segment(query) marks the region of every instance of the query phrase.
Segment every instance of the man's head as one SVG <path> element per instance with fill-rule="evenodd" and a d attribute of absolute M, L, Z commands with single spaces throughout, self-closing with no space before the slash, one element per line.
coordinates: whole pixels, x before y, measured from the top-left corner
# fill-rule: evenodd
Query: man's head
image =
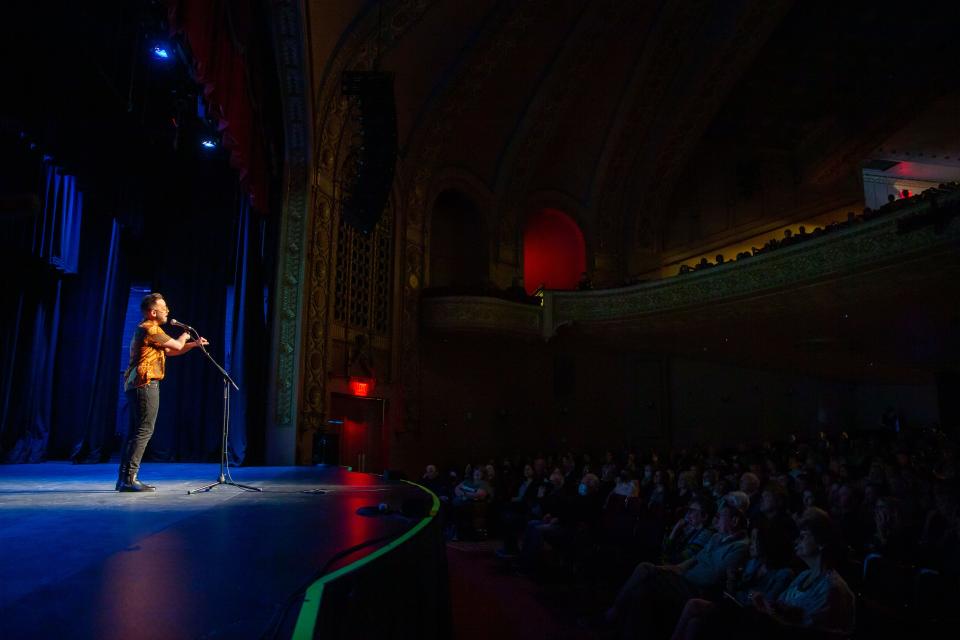
<path fill-rule="evenodd" d="M 564 477 L 562 473 L 559 469 L 555 469 L 551 474 L 549 478 L 550 483 L 556 488 L 561 488 L 564 483 Z"/>
<path fill-rule="evenodd" d="M 155 320 L 162 325 L 167 321 L 170 311 L 166 304 L 162 294 L 154 292 L 147 295 L 141 300 L 140 308 L 144 319 L 149 320 Z"/>
<path fill-rule="evenodd" d="M 738 508 L 734 501 L 730 500 L 726 500 L 719 510 L 717 518 L 717 528 L 718 532 L 724 535 L 729 535 L 746 529 L 747 523 L 747 518 L 744 512 Z"/>
<path fill-rule="evenodd" d="M 741 475 L 739 490 L 751 496 L 755 494 L 760 489 L 760 481 L 757 475 L 751 472 L 746 472 Z"/>
<path fill-rule="evenodd" d="M 689 527 L 698 529 L 708 525 L 712 521 L 715 511 L 715 502 L 711 499 L 705 499 L 698 497 L 690 501 L 684 517 L 686 523 Z"/>
<path fill-rule="evenodd" d="M 429 480 L 437 479 L 438 473 L 436 466 L 432 464 L 428 464 L 425 470 L 424 477 Z"/>
<path fill-rule="evenodd" d="M 763 514 L 769 517 L 773 517 L 780 513 L 784 508 L 786 501 L 786 493 L 780 485 L 774 482 L 770 482 L 764 489 L 761 495 L 761 504 L 760 509 Z"/>
<path fill-rule="evenodd" d="M 819 558 L 825 567 L 835 567 L 842 555 L 842 545 L 837 531 L 829 515 L 822 510 L 814 507 L 806 510 L 798 524 L 799 536 L 795 544 L 796 555 L 801 559 L 807 561 Z"/>

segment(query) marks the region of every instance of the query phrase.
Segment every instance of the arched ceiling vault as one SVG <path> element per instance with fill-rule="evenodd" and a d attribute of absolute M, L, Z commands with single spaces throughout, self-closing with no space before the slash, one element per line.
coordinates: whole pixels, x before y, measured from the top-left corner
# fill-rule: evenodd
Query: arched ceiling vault
<path fill-rule="evenodd" d="M 320 1 L 307 2 L 313 82 L 314 131 L 318 171 L 332 176 L 336 162 L 336 140 L 347 115 L 339 92 L 342 72 L 378 68 L 394 73 L 400 155 L 397 178 L 411 216 L 424 211 L 431 177 L 452 167 L 476 178 L 493 193 L 501 243 L 516 241 L 519 208 L 531 192 L 558 192 L 580 202 L 596 232 L 595 251 L 616 256 L 637 250 L 636 227 L 640 220 L 656 234 L 669 210 L 670 197 L 690 165 L 701 162 L 697 150 L 705 136 L 722 139 L 736 155 L 772 148 L 795 155 L 805 181 L 827 186 L 835 176 L 852 170 L 867 151 L 928 101 L 952 87 L 947 61 L 932 54 L 938 44 L 951 43 L 949 34 L 936 26 L 958 12 L 954 4 L 934 2 L 921 17 L 911 13 L 911 27 L 875 2 L 846 5 L 817 0 L 795 3 L 790 0 L 445 0 Z M 908 91 L 897 92 L 895 77 L 888 89 L 902 99 L 878 100 L 877 92 L 860 90 L 887 77 L 886 67 L 898 74 L 914 69 Z M 896 53 L 875 48 L 891 38 L 926 33 L 923 46 L 903 41 Z"/>

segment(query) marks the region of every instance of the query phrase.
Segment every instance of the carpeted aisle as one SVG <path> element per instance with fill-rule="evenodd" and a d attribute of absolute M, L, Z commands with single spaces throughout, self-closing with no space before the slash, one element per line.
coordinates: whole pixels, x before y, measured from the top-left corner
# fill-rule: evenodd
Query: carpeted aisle
<path fill-rule="evenodd" d="M 551 597 L 547 589 L 529 577 L 515 575 L 506 563 L 495 556 L 495 551 L 500 545 L 497 541 L 473 543 L 451 542 L 447 546 L 453 621 L 456 640 L 501 638 L 507 640 L 515 638 L 529 640 L 584 640 L 596 638 L 594 634 L 577 628 L 572 614 L 563 614 L 544 602 Z M 558 598 L 557 608 L 563 606 Z"/>

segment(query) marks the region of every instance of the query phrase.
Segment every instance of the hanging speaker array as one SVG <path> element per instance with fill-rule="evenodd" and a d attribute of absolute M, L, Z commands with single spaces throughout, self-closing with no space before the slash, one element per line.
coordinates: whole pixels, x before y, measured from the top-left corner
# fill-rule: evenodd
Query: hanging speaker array
<path fill-rule="evenodd" d="M 343 189 L 342 215 L 345 222 L 363 233 L 370 233 L 377 224 L 388 200 L 394 175 L 397 153 L 397 127 L 393 83 L 393 74 L 373 71 L 367 72 L 345 72 L 342 78 L 342 94 L 354 99 L 358 118 L 358 135 L 354 138 L 348 156 Z"/>

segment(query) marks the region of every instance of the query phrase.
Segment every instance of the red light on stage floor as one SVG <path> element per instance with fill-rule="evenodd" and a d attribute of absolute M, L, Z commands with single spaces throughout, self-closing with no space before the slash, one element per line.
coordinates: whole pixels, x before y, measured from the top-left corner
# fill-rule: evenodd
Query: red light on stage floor
<path fill-rule="evenodd" d="M 353 395 L 359 397 L 366 397 L 371 393 L 372 393 L 375 386 L 375 379 L 373 378 L 351 377 L 349 383 L 350 390 Z"/>

